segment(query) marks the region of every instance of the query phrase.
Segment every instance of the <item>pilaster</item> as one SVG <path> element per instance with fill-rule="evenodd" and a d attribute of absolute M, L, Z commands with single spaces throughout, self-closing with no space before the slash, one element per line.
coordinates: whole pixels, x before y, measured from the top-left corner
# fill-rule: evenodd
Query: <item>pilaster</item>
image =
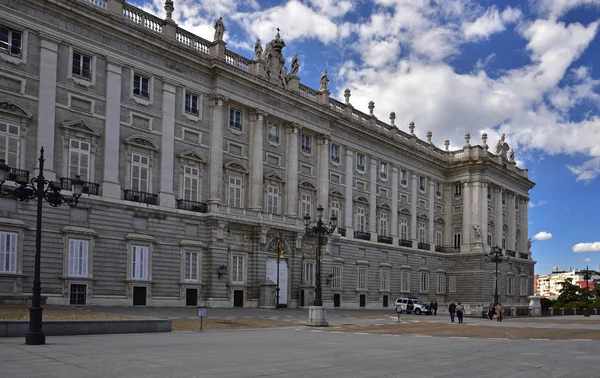
<path fill-rule="evenodd" d="M 286 130 L 286 172 L 287 176 L 286 183 L 286 216 L 296 217 L 298 214 L 298 151 L 299 126 L 295 124 L 289 124 Z"/>
<path fill-rule="evenodd" d="M 393 239 L 393 245 L 398 245 L 398 194 L 399 172 L 398 167 L 391 167 L 392 173 L 392 182 L 391 205 L 391 235 Z"/>
<path fill-rule="evenodd" d="M 529 239 L 528 232 L 528 207 L 529 199 L 523 197 L 520 204 L 521 218 L 521 246 L 519 252 L 526 253 L 530 253 L 528 243 Z"/>
<path fill-rule="evenodd" d="M 508 219 L 507 249 L 512 251 L 516 251 L 516 224 L 515 193 L 509 192 L 507 196 L 507 203 L 508 209 L 507 213 Z"/>
<path fill-rule="evenodd" d="M 472 233 L 472 250 L 478 251 L 482 251 L 484 239 L 487 236 L 482 233 L 482 213 L 481 208 L 483 199 L 482 192 L 482 182 L 476 181 L 471 183 L 471 193 L 470 216 L 470 230 Z"/>
<path fill-rule="evenodd" d="M 469 181 L 466 180 L 462 182 L 463 186 L 462 194 L 463 198 L 462 213 L 462 233 L 461 248 L 461 252 L 470 252 L 471 234 L 471 221 L 470 217 L 471 213 L 471 186 Z"/>
<path fill-rule="evenodd" d="M 413 248 L 417 248 L 418 243 L 417 238 L 417 208 L 418 186 L 418 176 L 415 172 L 411 172 L 411 177 L 412 181 L 411 184 L 411 213 L 410 234 L 410 238 L 413 243 Z"/>
<path fill-rule="evenodd" d="M 427 241 L 431 246 L 432 250 L 435 250 L 435 226 L 434 219 L 435 215 L 434 211 L 435 207 L 435 182 L 431 179 L 429 180 L 428 197 L 428 224 Z"/>
<path fill-rule="evenodd" d="M 372 157 L 370 157 L 370 185 L 369 194 L 370 198 L 369 200 L 370 204 L 369 209 L 369 221 L 368 230 L 371 235 L 371 241 L 377 241 L 377 223 L 376 219 L 377 205 L 377 175 L 378 171 L 377 168 L 378 161 Z"/>
<path fill-rule="evenodd" d="M 443 234 L 444 242 L 444 246 L 453 246 L 453 231 L 452 220 L 453 194 L 453 187 L 450 185 L 446 185 L 444 188 L 444 230 Z"/>
<path fill-rule="evenodd" d="M 503 220 L 503 214 L 502 195 L 503 189 L 497 186 L 495 189 L 495 200 L 496 198 L 494 224 L 495 224 L 494 241 L 493 246 L 498 246 L 502 248 L 502 242 Z"/>
<path fill-rule="evenodd" d="M 210 150 L 209 173 L 209 196 L 208 203 L 211 211 L 216 211 L 222 202 L 223 164 L 223 130 L 226 128 L 223 108 L 227 100 L 223 95 L 215 94 L 210 98 L 211 114 Z"/>
<path fill-rule="evenodd" d="M 265 114 L 259 110 L 255 110 L 252 115 L 250 142 L 251 147 L 250 152 L 250 182 L 251 188 L 250 209 L 256 211 L 263 211 L 263 206 L 262 202 L 263 198 L 263 183 L 264 171 L 263 167 L 264 137 L 264 120 Z"/>
<path fill-rule="evenodd" d="M 491 247 L 487 245 L 488 226 L 489 218 L 488 209 L 488 205 L 487 194 L 489 189 L 488 185 L 489 185 L 487 181 L 481 183 L 481 218 L 480 222 L 481 232 L 483 240 L 483 245 L 484 251 L 489 252 Z"/>
<path fill-rule="evenodd" d="M 329 195 L 329 145 L 330 141 L 328 136 L 322 135 L 317 138 L 318 160 L 318 177 L 317 200 L 317 206 L 319 205 L 323 207 L 323 220 L 324 222 L 329 219 L 329 203 L 328 199 Z"/>
<path fill-rule="evenodd" d="M 346 179 L 345 188 L 345 215 L 346 237 L 349 238 L 354 238 L 353 225 L 353 179 L 354 157 L 354 151 L 345 148 L 346 159 L 345 172 Z"/>
<path fill-rule="evenodd" d="M 103 164 L 102 195 L 105 197 L 121 199 L 121 187 L 119 183 L 120 131 L 121 97 L 121 85 L 122 67 L 107 61 L 106 76 L 106 109 L 105 128 L 103 137 L 104 141 L 103 150 Z"/>
<path fill-rule="evenodd" d="M 57 62 L 58 45 L 56 41 L 45 35 L 42 35 L 40 46 L 40 63 L 39 80 L 38 107 L 37 152 L 43 147 L 45 152 L 46 160 L 44 164 L 44 170 L 43 174 L 48 181 L 56 181 L 56 173 L 54 168 L 55 148 L 54 144 L 56 111 Z M 36 170 L 39 170 L 39 163 L 36 163 Z"/>
<path fill-rule="evenodd" d="M 176 89 L 175 85 L 169 83 L 163 82 L 163 98 L 162 109 L 163 113 L 162 124 L 161 155 L 161 176 L 159 195 L 159 202 L 161 206 L 171 207 L 175 208 L 175 197 L 173 188 L 174 174 L 174 134 Z"/>

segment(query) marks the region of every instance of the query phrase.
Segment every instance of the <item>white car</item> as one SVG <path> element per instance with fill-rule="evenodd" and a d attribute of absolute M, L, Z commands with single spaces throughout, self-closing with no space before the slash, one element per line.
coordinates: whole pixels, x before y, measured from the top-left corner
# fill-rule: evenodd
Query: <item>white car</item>
<path fill-rule="evenodd" d="M 423 313 L 427 314 L 431 314 L 431 308 L 416 298 L 398 298 L 395 304 L 396 312 L 399 313 L 405 312 L 406 313 L 413 313 L 419 315 Z"/>

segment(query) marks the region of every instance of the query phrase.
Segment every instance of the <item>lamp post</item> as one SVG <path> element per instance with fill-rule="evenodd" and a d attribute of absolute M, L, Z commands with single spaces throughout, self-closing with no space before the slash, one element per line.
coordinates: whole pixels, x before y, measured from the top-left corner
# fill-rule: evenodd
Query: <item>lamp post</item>
<path fill-rule="evenodd" d="M 588 267 L 586 264 L 586 269 L 583 274 L 583 277 L 585 281 L 586 285 L 585 298 L 585 302 L 586 306 L 585 308 L 584 317 L 590 317 L 589 300 L 589 281 L 591 277 L 591 275 L 589 271 Z"/>
<path fill-rule="evenodd" d="M 486 255 L 486 261 L 490 262 L 495 263 L 495 279 L 494 302 L 494 306 L 497 306 L 499 302 L 498 285 L 498 265 L 503 262 L 509 260 L 509 257 L 502 255 L 502 249 L 496 246 L 492 248 L 490 253 Z"/>
<path fill-rule="evenodd" d="M 60 183 L 47 181 L 43 175 L 44 161 L 44 151 L 42 146 L 40 151 L 39 164 L 39 174 L 29 182 L 27 176 L 19 174 L 14 176 L 15 186 L 3 186 L 8 179 L 12 169 L 0 158 L 0 195 L 5 196 L 11 196 L 22 202 L 27 202 L 32 199 L 37 199 L 36 238 L 32 303 L 30 310 L 29 331 L 26 336 L 26 345 L 45 345 L 45 335 L 42 330 L 41 282 L 40 275 L 41 245 L 42 208 L 44 199 L 53 207 L 57 207 L 64 203 L 70 206 L 76 206 L 83 189 L 84 181 L 78 176 L 71 180 L 72 198 L 65 198 L 60 192 L 62 188 Z"/>
<path fill-rule="evenodd" d="M 328 225 L 323 222 L 322 219 L 324 209 L 321 205 L 317 208 L 318 218 L 314 225 L 311 225 L 311 217 L 307 213 L 304 217 L 304 221 L 307 234 L 316 235 L 318 238 L 318 246 L 316 260 L 316 266 L 315 299 L 313 305 L 321 307 L 323 305 L 322 298 L 321 275 L 322 246 L 323 242 L 322 237 L 332 235 L 337 226 L 337 217 L 332 216 Z"/>

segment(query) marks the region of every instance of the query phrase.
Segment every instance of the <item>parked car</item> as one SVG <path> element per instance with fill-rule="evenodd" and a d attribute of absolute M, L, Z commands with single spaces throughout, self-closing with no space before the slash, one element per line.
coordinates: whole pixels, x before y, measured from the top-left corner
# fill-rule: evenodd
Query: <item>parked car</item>
<path fill-rule="evenodd" d="M 430 305 L 425 304 L 417 298 L 398 298 L 395 304 L 396 312 L 401 313 L 413 313 L 417 315 L 424 314 L 430 315 L 432 313 Z"/>

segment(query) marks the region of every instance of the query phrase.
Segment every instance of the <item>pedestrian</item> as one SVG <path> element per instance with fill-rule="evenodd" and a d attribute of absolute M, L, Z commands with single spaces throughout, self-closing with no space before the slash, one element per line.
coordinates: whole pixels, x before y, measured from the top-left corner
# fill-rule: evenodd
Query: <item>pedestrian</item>
<path fill-rule="evenodd" d="M 494 315 L 495 311 L 495 307 L 494 307 L 493 303 L 490 303 L 489 307 L 488 305 L 488 316 L 490 321 L 493 320 Z"/>
<path fill-rule="evenodd" d="M 437 315 L 438 304 L 437 301 L 433 301 L 432 305 L 433 309 L 433 315 Z"/>
<path fill-rule="evenodd" d="M 457 305 L 456 311 L 458 319 L 458 323 L 463 323 L 464 307 L 461 303 L 462 302 L 458 302 L 458 307 Z"/>
<path fill-rule="evenodd" d="M 450 304 L 448 308 L 448 309 L 450 316 L 451 322 L 454 323 L 455 316 L 456 310 L 456 304 L 452 300 Z"/>
<path fill-rule="evenodd" d="M 497 321 L 499 322 L 503 321 L 502 320 L 503 307 L 500 301 L 497 306 L 495 311 L 497 316 Z"/>

